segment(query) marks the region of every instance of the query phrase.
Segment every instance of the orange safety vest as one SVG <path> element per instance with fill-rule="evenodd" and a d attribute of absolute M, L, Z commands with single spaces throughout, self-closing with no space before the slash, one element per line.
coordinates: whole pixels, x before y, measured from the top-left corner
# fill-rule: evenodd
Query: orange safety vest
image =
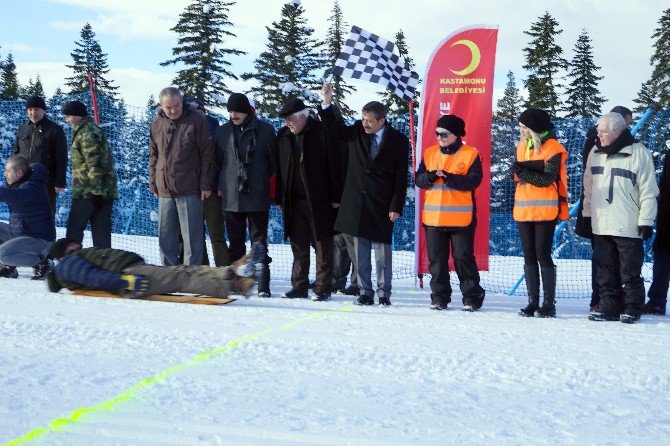
<path fill-rule="evenodd" d="M 438 178 L 431 188 L 425 191 L 422 218 L 423 224 L 434 227 L 466 227 L 470 225 L 473 219 L 476 191 L 459 191 L 447 187 L 442 179 Z M 424 153 L 424 162 L 427 171 L 434 170 L 443 170 L 448 173 L 459 175 L 465 175 L 478 157 L 481 162 L 481 156 L 475 148 L 465 145 L 461 146 L 458 151 L 452 154 L 443 154 L 438 144 L 426 149 Z"/>
<path fill-rule="evenodd" d="M 516 186 L 515 200 L 513 214 L 514 220 L 523 222 L 534 221 L 550 221 L 556 219 L 567 220 L 569 216 L 567 197 L 567 179 L 566 160 L 568 155 L 566 150 L 556 139 L 548 139 L 541 147 L 538 154 L 532 149 L 528 149 L 525 141 L 521 141 L 517 147 L 516 159 L 520 162 L 541 160 L 546 162 L 557 154 L 561 154 L 558 180 L 547 187 L 539 187 L 520 181 Z"/>

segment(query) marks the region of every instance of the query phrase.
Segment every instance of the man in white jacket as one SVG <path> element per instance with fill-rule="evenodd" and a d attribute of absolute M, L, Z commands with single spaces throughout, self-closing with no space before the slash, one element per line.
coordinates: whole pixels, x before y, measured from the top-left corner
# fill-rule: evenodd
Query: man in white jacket
<path fill-rule="evenodd" d="M 624 119 L 620 114 L 611 112 L 603 116 L 598 123 L 596 147 L 590 154 L 586 164 L 584 178 L 584 207 L 582 212 L 586 225 L 591 227 L 594 243 L 593 255 L 596 266 L 595 272 L 600 294 L 600 311 L 591 313 L 588 319 L 596 321 L 620 320 L 625 323 L 633 323 L 639 320 L 644 305 L 645 289 L 641 273 L 644 257 L 643 240 L 650 238 L 657 211 L 657 198 L 659 191 L 656 181 L 655 169 L 651 153 L 640 143 L 635 140 L 626 126 Z"/>

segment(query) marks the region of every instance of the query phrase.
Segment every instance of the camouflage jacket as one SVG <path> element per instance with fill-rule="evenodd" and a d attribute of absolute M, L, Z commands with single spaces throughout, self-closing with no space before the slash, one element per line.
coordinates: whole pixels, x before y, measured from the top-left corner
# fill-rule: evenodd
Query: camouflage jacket
<path fill-rule="evenodd" d="M 99 196 L 109 199 L 116 199 L 118 195 L 112 154 L 105 136 L 101 128 L 94 123 L 90 118 L 85 118 L 74 131 L 71 160 L 72 168 L 72 198 L 86 198 L 94 196 Z"/>

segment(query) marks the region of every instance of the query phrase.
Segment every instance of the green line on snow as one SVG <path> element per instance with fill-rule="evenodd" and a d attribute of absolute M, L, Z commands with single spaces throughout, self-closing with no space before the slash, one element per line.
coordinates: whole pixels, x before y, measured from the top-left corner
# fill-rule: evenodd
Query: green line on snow
<path fill-rule="evenodd" d="M 347 312 L 353 310 L 351 305 L 338 310 L 331 310 L 312 314 L 277 327 L 260 331 L 229 342 L 223 346 L 199 354 L 192 359 L 184 363 L 176 365 L 165 370 L 152 377 L 144 379 L 115 397 L 95 405 L 74 410 L 69 416 L 52 420 L 47 423 L 47 427 L 37 428 L 15 439 L 3 444 L 3 446 L 14 446 L 26 444 L 50 432 L 57 432 L 75 424 L 85 421 L 84 418 L 88 415 L 96 413 L 115 410 L 118 406 L 131 400 L 140 392 L 154 385 L 163 381 L 179 371 L 198 364 L 213 357 L 231 350 L 241 345 L 278 331 L 288 330 L 302 323 L 335 313 Z"/>

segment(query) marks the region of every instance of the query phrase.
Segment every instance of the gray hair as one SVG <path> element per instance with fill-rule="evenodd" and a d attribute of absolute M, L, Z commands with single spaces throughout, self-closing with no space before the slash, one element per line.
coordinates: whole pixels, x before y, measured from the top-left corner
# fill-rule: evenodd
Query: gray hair
<path fill-rule="evenodd" d="M 626 124 L 623 116 L 619 113 L 611 112 L 604 115 L 600 118 L 599 123 L 607 123 L 607 130 L 610 132 L 622 131 L 626 128 Z"/>
<path fill-rule="evenodd" d="M 21 170 L 27 172 L 30 166 L 28 160 L 23 156 L 19 154 L 10 157 L 7 161 L 7 165 L 10 165 L 14 171 Z"/>
<path fill-rule="evenodd" d="M 183 94 L 178 88 L 170 86 L 172 87 L 166 87 L 161 90 L 159 94 L 159 103 L 162 103 L 163 98 L 177 96 L 183 99 Z"/>
<path fill-rule="evenodd" d="M 305 117 L 309 116 L 309 111 L 306 107 L 305 109 L 298 111 L 292 114 L 292 116 L 296 117 L 307 116 Z"/>

